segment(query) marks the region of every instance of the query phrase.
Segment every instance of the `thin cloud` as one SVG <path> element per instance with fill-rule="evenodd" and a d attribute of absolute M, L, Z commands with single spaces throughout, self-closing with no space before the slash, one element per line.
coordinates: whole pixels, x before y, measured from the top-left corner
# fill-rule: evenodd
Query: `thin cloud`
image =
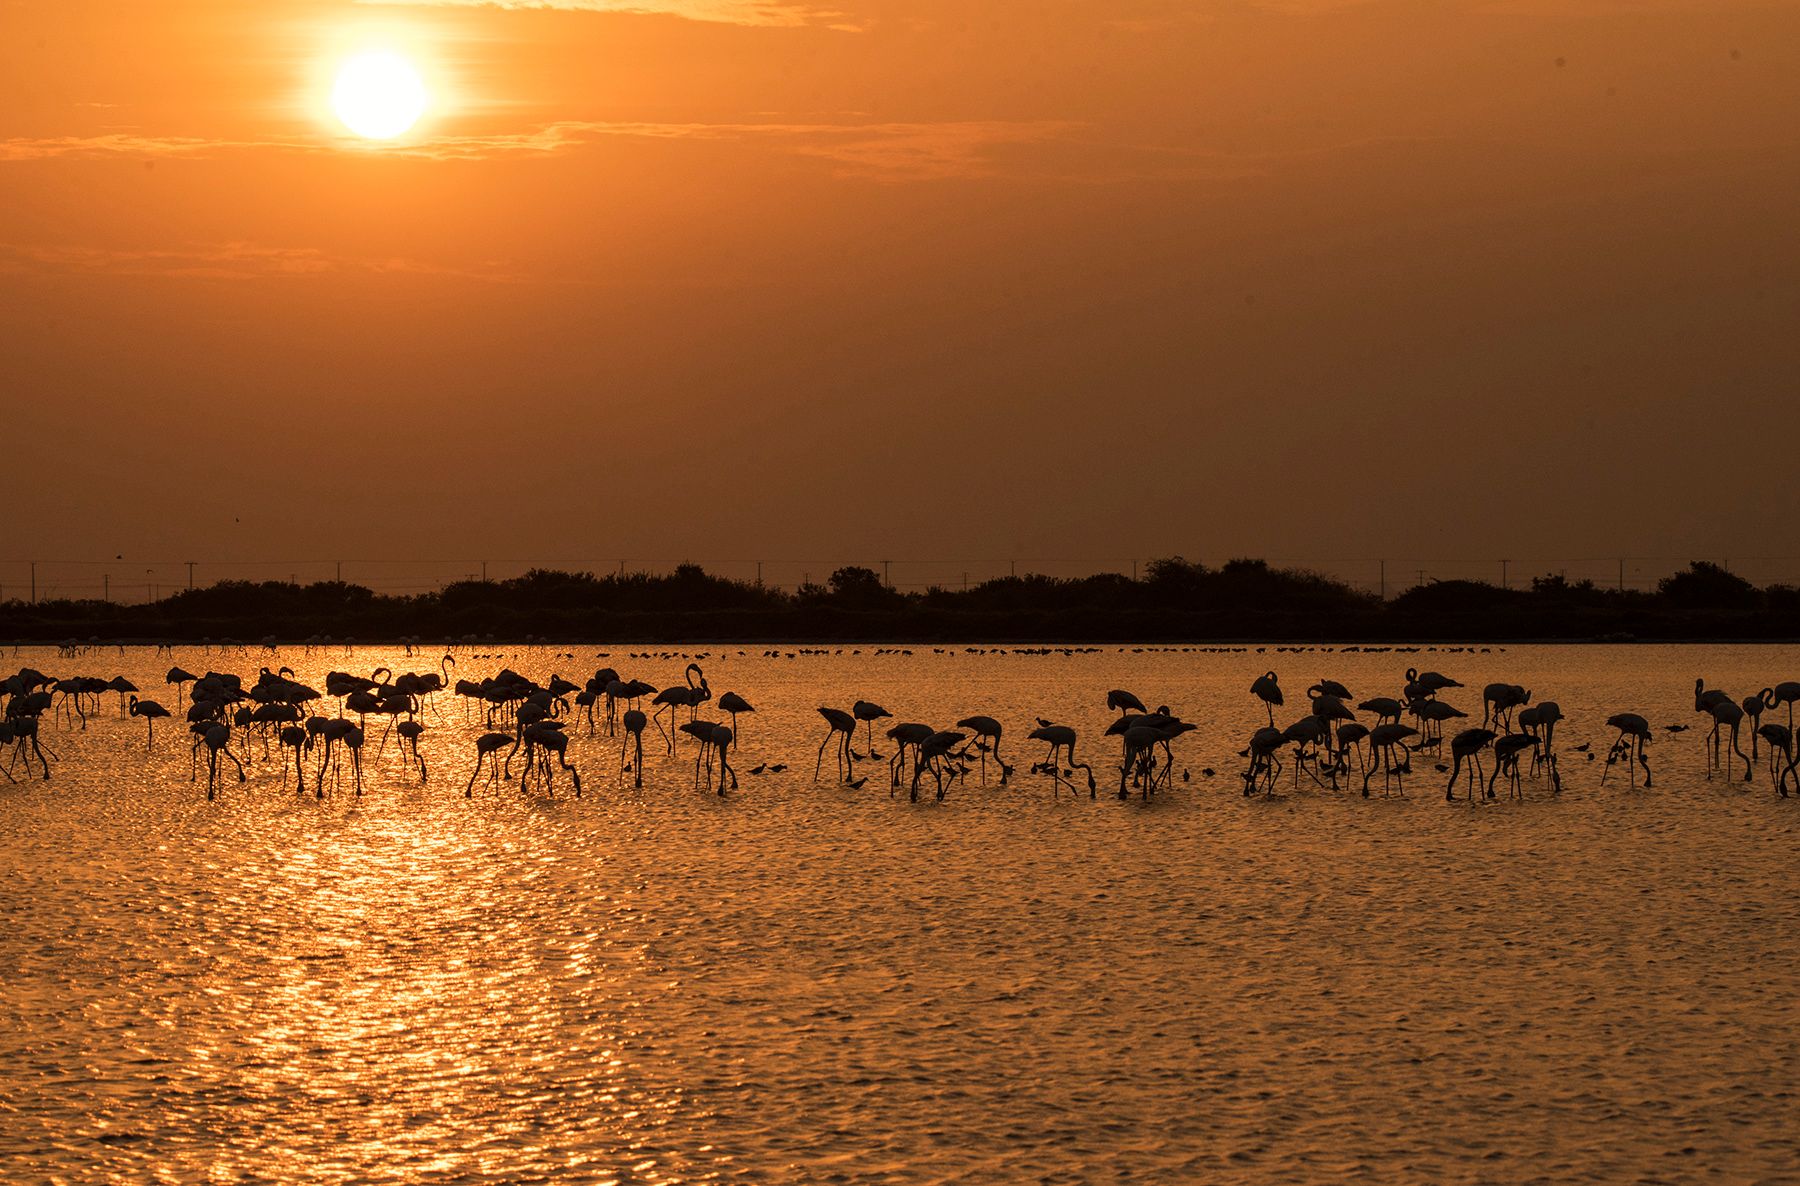
<path fill-rule="evenodd" d="M 441 137 L 374 149 L 384 156 L 425 161 L 487 161 L 568 155 L 610 140 L 764 143 L 773 151 L 823 162 L 838 176 L 899 184 L 1008 177 L 1099 184 L 1146 177 L 1223 179 L 1260 171 L 1267 159 L 1223 156 L 1191 149 L 1094 138 L 1092 126 L 1070 121 L 971 120 L 926 122 L 728 122 L 558 121 L 513 132 Z M 252 150 L 324 154 L 351 151 L 329 140 L 221 140 L 112 134 L 103 136 L 0 141 L 0 162 L 66 159 L 203 159 Z"/>
<path fill-rule="evenodd" d="M 785 152 L 830 161 L 842 174 L 889 180 L 929 180 L 994 176 L 1008 171 L 1001 159 L 1008 148 L 1058 139 L 1081 125 L 1060 121 L 965 121 L 863 124 L 775 123 L 675 123 L 563 121 L 518 134 L 446 138 L 402 150 L 412 154 L 442 160 L 552 154 L 611 138 L 708 141 L 767 141 Z"/>
<path fill-rule="evenodd" d="M 156 158 L 200 157 L 235 148 L 270 147 L 271 141 L 230 141 L 190 137 L 162 137 L 128 133 L 110 133 L 93 136 L 75 136 L 36 138 L 16 138 L 0 140 L 0 162 L 36 161 L 62 158 L 99 159 L 121 156 Z"/>
<path fill-rule="evenodd" d="M 481 7 L 508 10 L 549 10 L 602 13 L 667 15 L 695 21 L 759 27 L 796 27 L 819 26 L 849 31 L 855 27 L 842 12 L 790 0 L 359 0 L 365 4 L 403 6 Z"/>
<path fill-rule="evenodd" d="M 334 255 L 316 247 L 280 246 L 235 241 L 186 245 L 174 248 L 140 249 L 82 245 L 0 244 L 0 273 L 66 273 L 224 280 L 243 280 L 276 277 L 302 278 L 353 275 L 417 275 L 501 282 L 517 281 L 517 275 L 499 268 L 454 268 L 402 257 L 365 258 Z"/>

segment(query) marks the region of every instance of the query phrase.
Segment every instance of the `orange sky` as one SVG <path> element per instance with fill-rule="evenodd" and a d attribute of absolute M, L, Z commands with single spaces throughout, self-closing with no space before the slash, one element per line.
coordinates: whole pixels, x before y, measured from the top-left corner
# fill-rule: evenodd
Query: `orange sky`
<path fill-rule="evenodd" d="M 1268 0 L 662 0 L 504 5 L 271 0 L 0 0 L 0 382 L 10 495 L 8 558 L 147 552 L 233 559 L 303 556 L 1099 556 L 1793 555 L 1800 417 L 1800 4 L 1704 0 Z M 318 113 L 337 56 L 375 36 L 405 45 L 444 102 L 412 138 L 382 149 L 349 142 Z"/>

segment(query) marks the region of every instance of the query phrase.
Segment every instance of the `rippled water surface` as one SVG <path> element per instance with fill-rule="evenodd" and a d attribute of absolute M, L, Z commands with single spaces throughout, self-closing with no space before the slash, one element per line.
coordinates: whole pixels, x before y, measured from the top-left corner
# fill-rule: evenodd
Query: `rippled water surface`
<path fill-rule="evenodd" d="M 994 1181 L 1767 1182 L 1799 1180 L 1800 800 L 1706 773 L 1693 713 L 1695 675 L 1739 695 L 1800 674 L 1800 651 L 1776 648 L 1513 648 L 1466 652 L 1166 651 L 768 655 L 729 647 L 702 659 L 715 694 L 736 689 L 760 710 L 742 721 L 741 791 L 722 800 L 694 788 L 691 750 L 650 760 L 644 789 L 617 780 L 617 742 L 580 731 L 571 749 L 585 793 L 463 792 L 481 724 L 451 695 L 424 716 L 431 781 L 420 786 L 387 747 L 363 794 L 297 795 L 252 741 L 248 781 L 207 802 L 178 727 L 159 728 L 153 752 L 110 695 L 85 732 L 46 725 L 54 778 L 0 785 L 0 1176 L 9 1181 L 882 1182 Z M 1446 805 L 1434 758 L 1420 756 L 1405 800 L 1284 784 L 1273 800 L 1241 796 L 1236 752 L 1265 714 L 1245 689 L 1265 668 L 1280 671 L 1292 719 L 1316 677 L 1391 696 L 1412 664 L 1470 684 L 1446 698 L 1480 716 L 1479 686 L 1506 679 L 1563 704 L 1564 795 L 1528 782 L 1526 802 Z M 861 697 L 930 724 L 984 711 L 1005 722 L 1014 786 L 956 784 L 942 803 L 887 795 L 885 765 L 857 792 L 812 779 L 824 705 Z M 224 654 L 197 649 L 13 656 L 54 674 L 123 674 L 174 706 L 161 672 L 289 665 L 318 685 L 327 669 L 433 668 L 436 657 L 377 650 Z M 1108 797 L 1105 692 L 1120 686 L 1202 724 L 1177 745 L 1176 782 L 1150 803 Z M 682 657 L 561 649 L 460 654 L 460 674 L 590 675 L 602 662 L 661 686 L 681 680 Z M 1075 725 L 1102 778 L 1099 798 L 1053 793 L 1023 736 L 1040 716 Z M 1656 723 L 1654 790 L 1599 785 L 1605 715 L 1630 708 Z"/>

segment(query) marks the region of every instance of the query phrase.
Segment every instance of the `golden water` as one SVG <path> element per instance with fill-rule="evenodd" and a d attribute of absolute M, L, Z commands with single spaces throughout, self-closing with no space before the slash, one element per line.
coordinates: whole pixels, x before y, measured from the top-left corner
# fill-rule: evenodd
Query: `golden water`
<path fill-rule="evenodd" d="M 1758 782 L 1706 780 L 1698 732 L 1657 736 L 1654 790 L 1627 790 L 1570 749 L 1609 741 L 1602 718 L 1621 709 L 1690 725 L 1696 674 L 1739 694 L 1800 674 L 1800 650 L 1772 648 L 1513 648 L 1467 653 L 1101 651 L 1074 655 L 934 653 L 770 657 L 713 647 L 703 661 L 715 693 L 736 689 L 760 709 L 742 722 L 741 792 L 722 800 L 694 789 L 691 757 L 652 758 L 642 792 L 616 782 L 617 743 L 578 733 L 584 797 L 462 793 L 479 724 L 448 694 L 425 717 L 429 784 L 408 777 L 389 744 L 363 795 L 297 796 L 252 744 L 251 781 L 207 803 L 177 723 L 162 722 L 152 754 L 110 696 L 85 733 L 46 726 L 55 777 L 0 786 L 0 1175 L 9 1181 L 594 1182 L 1315 1181 L 1350 1175 L 1381 1183 L 1791 1181 L 1799 1165 L 1800 805 Z M 1406 666 L 1440 669 L 1471 686 L 1446 697 L 1479 717 L 1479 685 L 1504 678 L 1562 702 L 1565 795 L 1529 783 L 1524 804 L 1448 805 L 1425 757 L 1404 801 L 1285 784 L 1275 800 L 1242 798 L 1235 752 L 1264 713 L 1244 690 L 1267 667 L 1281 672 L 1292 718 L 1315 677 L 1390 696 Z M 930 724 L 984 711 L 1005 721 L 1014 786 L 956 785 L 942 804 L 887 796 L 884 764 L 861 792 L 811 781 L 823 705 L 860 697 Z M 1192 777 L 1147 804 L 1107 797 L 1104 691 L 1122 686 L 1203 724 L 1175 750 Z M 287 662 L 317 687 L 326 669 L 433 668 L 437 653 L 225 653 L 16 655 L 53 674 L 124 674 L 174 707 L 160 675 L 169 664 L 243 672 Z M 660 686 L 679 681 L 683 658 L 564 648 L 461 657 L 460 675 L 561 672 L 579 682 L 604 663 Z M 1053 794 L 1024 738 L 1038 715 L 1076 725 L 1103 778 L 1099 799 Z M 792 767 L 782 776 L 747 774 L 765 759 Z"/>

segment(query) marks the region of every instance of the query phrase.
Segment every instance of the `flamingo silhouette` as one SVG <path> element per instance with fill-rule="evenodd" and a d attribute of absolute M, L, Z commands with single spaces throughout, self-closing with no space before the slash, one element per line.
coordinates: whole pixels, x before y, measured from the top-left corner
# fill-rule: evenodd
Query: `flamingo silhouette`
<path fill-rule="evenodd" d="M 1272 726 L 1266 726 L 1255 731 L 1245 749 L 1239 755 L 1249 757 L 1250 762 L 1244 773 L 1244 796 L 1251 796 L 1260 785 L 1266 796 L 1272 796 L 1275 784 L 1282 768 L 1279 756 L 1280 748 L 1288 741 L 1285 732 Z"/>
<path fill-rule="evenodd" d="M 621 773 L 627 768 L 634 770 L 634 788 L 642 789 L 643 782 L 643 757 L 642 738 L 647 722 L 646 716 L 641 710 L 633 708 L 622 714 L 621 720 L 634 751 L 634 756 L 631 762 L 625 762 L 625 749 L 621 747 Z"/>
<path fill-rule="evenodd" d="M 1369 743 L 1372 750 L 1381 757 L 1384 780 L 1384 798 L 1388 791 L 1390 779 L 1398 781 L 1400 794 L 1404 796 L 1404 775 L 1410 771 L 1411 750 L 1406 743 L 1408 738 L 1418 736 L 1418 729 L 1396 722 L 1379 723 L 1369 734 Z M 1369 797 L 1369 781 L 1372 769 L 1364 774 L 1363 797 Z M 1396 749 L 1405 753 L 1406 757 L 1397 760 L 1394 755 Z"/>
<path fill-rule="evenodd" d="M 1269 671 L 1252 682 L 1250 690 L 1252 694 L 1263 701 L 1268 712 L 1269 724 L 1272 728 L 1274 722 L 1273 708 L 1284 704 L 1284 698 L 1278 683 L 1278 677 L 1274 671 Z"/>
<path fill-rule="evenodd" d="M 1752 779 L 1752 760 L 1742 752 L 1739 738 L 1741 726 L 1746 714 L 1740 706 L 1727 697 L 1722 697 L 1711 702 L 1708 711 L 1714 722 L 1712 733 L 1713 739 L 1708 765 L 1708 780 L 1712 775 L 1713 769 L 1719 765 L 1719 729 L 1729 727 L 1732 751 L 1745 763 L 1744 782 Z M 1729 778 L 1729 769 L 1725 771 Z"/>
<path fill-rule="evenodd" d="M 853 704 L 852 713 L 855 720 L 865 724 L 867 732 L 867 752 L 870 759 L 878 759 L 883 756 L 874 751 L 872 727 L 875 720 L 890 718 L 892 714 L 879 705 L 868 701 L 858 700 Z"/>
<path fill-rule="evenodd" d="M 731 717 L 731 727 L 733 734 L 733 745 L 739 735 L 738 716 L 742 713 L 755 713 L 755 708 L 735 691 L 728 691 L 719 697 L 718 706 Z"/>
<path fill-rule="evenodd" d="M 1071 727 L 1052 724 L 1044 724 L 1029 734 L 1029 739 L 1045 742 L 1049 747 L 1046 759 L 1035 768 L 1051 774 L 1053 779 L 1053 795 L 1064 780 L 1063 767 L 1057 760 L 1058 751 L 1067 751 L 1067 769 L 1071 773 L 1076 769 L 1082 769 L 1086 774 L 1091 799 L 1096 795 L 1097 786 L 1091 766 L 1076 760 L 1077 733 Z M 1076 789 L 1074 782 L 1069 778 L 1068 783 L 1072 792 Z"/>
<path fill-rule="evenodd" d="M 1478 800 L 1477 785 L 1481 780 L 1480 752 L 1495 739 L 1496 734 L 1485 728 L 1473 728 L 1460 731 L 1452 738 L 1451 747 L 1454 763 L 1446 789 L 1446 801 L 1455 801 L 1454 790 L 1458 776 L 1466 763 L 1469 768 L 1468 800 L 1472 803 Z"/>
<path fill-rule="evenodd" d="M 911 801 L 916 802 L 921 774 L 928 770 L 933 774 L 936 785 L 936 798 L 940 803 L 945 797 L 943 764 L 948 754 L 965 740 L 966 734 L 953 731 L 937 731 L 927 738 L 919 745 L 916 756 L 910 794 Z"/>
<path fill-rule="evenodd" d="M 1509 798 L 1523 799 L 1519 762 L 1524 751 L 1538 745 L 1537 737 L 1524 733 L 1511 733 L 1503 736 L 1494 741 L 1495 768 L 1488 781 L 1488 798 L 1494 798 L 1493 782 L 1503 775 L 1508 778 Z"/>
<path fill-rule="evenodd" d="M 491 764 L 491 772 L 487 785 L 497 787 L 500 780 L 500 764 L 499 751 L 512 746 L 514 738 L 510 732 L 486 732 L 477 739 L 475 744 L 477 761 L 465 789 L 465 797 L 472 798 L 475 779 L 482 771 L 484 762 Z"/>
<path fill-rule="evenodd" d="M 957 728 L 970 730 L 974 734 L 976 747 L 980 757 L 981 781 L 985 785 L 985 768 L 988 755 L 990 751 L 1001 770 L 1000 785 L 1005 786 L 1013 772 L 1013 768 L 1005 763 L 1000 754 L 1000 748 L 1003 732 L 1002 724 L 992 716 L 976 715 L 957 721 Z"/>
<path fill-rule="evenodd" d="M 1622 757 L 1626 762 L 1633 787 L 1635 783 L 1636 764 L 1641 764 L 1645 772 L 1644 788 L 1648 789 L 1652 786 L 1650 765 L 1642 749 L 1650 743 L 1652 736 L 1648 722 L 1640 713 L 1617 713 L 1607 719 L 1607 726 L 1618 730 L 1618 736 L 1607 759 L 1607 769 L 1603 772 L 1601 782 L 1603 786 L 1614 762 Z"/>
<path fill-rule="evenodd" d="M 822 758 L 827 746 L 836 741 L 838 782 L 847 782 L 853 770 L 854 755 L 852 740 L 858 717 L 839 709 L 820 706 L 818 711 L 828 724 L 828 734 L 819 748 L 815 769 L 815 784 L 819 779 L 822 769 Z"/>
<path fill-rule="evenodd" d="M 128 711 L 130 716 L 144 718 L 147 722 L 147 751 L 153 747 L 155 720 L 170 717 L 168 710 L 154 700 L 141 699 L 135 695 L 129 697 Z"/>

